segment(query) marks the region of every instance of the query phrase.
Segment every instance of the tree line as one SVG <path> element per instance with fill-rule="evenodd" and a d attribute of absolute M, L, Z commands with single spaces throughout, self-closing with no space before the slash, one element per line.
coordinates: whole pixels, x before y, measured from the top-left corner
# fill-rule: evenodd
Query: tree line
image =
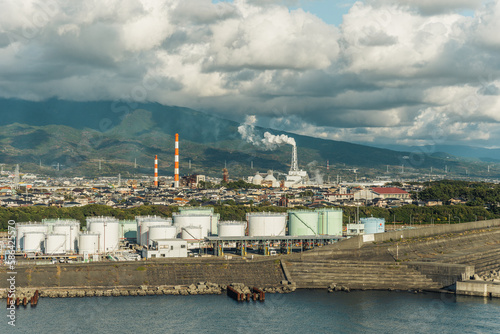
<path fill-rule="evenodd" d="M 418 193 L 418 198 L 424 200 L 439 200 L 446 202 L 452 199 L 462 199 L 466 201 L 468 206 L 479 206 L 487 204 L 497 206 L 500 201 L 500 185 L 491 183 L 479 182 L 473 182 L 449 180 L 441 180 L 443 181 L 429 182 L 425 183 L 426 187 L 425 189 Z"/>

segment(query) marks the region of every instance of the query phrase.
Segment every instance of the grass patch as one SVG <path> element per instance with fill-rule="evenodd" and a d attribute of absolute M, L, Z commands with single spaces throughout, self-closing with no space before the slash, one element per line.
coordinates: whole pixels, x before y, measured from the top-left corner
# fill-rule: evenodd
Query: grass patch
<path fill-rule="evenodd" d="M 147 269 L 143 266 L 140 266 L 136 268 L 136 271 L 144 271 Z"/>

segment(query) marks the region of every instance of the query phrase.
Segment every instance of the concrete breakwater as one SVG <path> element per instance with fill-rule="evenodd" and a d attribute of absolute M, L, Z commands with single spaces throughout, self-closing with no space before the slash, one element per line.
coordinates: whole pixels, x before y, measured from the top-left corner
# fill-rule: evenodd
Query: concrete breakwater
<path fill-rule="evenodd" d="M 31 296 L 35 290 L 40 290 L 40 297 L 130 296 L 141 295 L 174 295 L 219 294 L 225 292 L 228 285 L 237 282 L 247 287 L 258 287 L 268 293 L 278 293 L 289 292 L 295 289 L 285 278 L 279 260 L 248 261 L 240 260 L 227 261 L 219 259 L 171 259 L 163 261 L 153 261 L 77 264 L 37 265 L 19 265 L 16 269 L 16 297 Z M 4 281 L 9 277 L 5 268 L 0 268 L 0 279 Z M 6 298 L 8 293 L 6 289 L 0 290 L 0 297 Z"/>
<path fill-rule="evenodd" d="M 197 282 L 199 283 L 188 285 L 180 285 L 170 286 L 166 285 L 158 286 L 120 287 L 115 287 L 111 289 L 106 287 L 93 287 L 95 288 L 81 287 L 49 288 L 21 288 L 16 291 L 16 297 L 21 299 L 32 296 L 37 289 L 39 292 L 39 296 L 43 298 L 66 298 L 89 297 L 133 296 L 160 295 L 202 295 L 221 294 L 226 291 L 227 285 L 208 282 Z M 283 280 L 279 286 L 262 288 L 265 293 L 289 293 L 295 291 L 296 288 L 294 284 Z M 233 283 L 229 284 L 242 291 L 250 291 L 250 288 L 241 283 Z M 7 289 L 0 289 L 0 298 L 7 298 Z"/>
<path fill-rule="evenodd" d="M 17 289 L 38 287 L 49 288 L 68 288 L 79 287 L 112 289 L 122 286 L 130 287 L 151 286 L 188 286 L 202 282 L 212 282 L 226 286 L 234 282 L 242 283 L 248 286 L 256 286 L 264 288 L 278 286 L 285 278 L 279 260 L 252 261 L 236 260 L 225 261 L 225 260 L 207 258 L 209 259 L 176 259 L 160 261 L 149 261 L 79 264 L 33 265 L 19 265 L 16 269 L 17 273 L 15 282 Z M 9 277 L 6 268 L 0 268 L 0 280 L 5 282 Z"/>

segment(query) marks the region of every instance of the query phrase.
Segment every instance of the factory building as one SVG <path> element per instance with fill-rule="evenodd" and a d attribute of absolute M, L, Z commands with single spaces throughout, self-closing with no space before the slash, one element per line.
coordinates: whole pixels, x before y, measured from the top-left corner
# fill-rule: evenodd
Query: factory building
<path fill-rule="evenodd" d="M 349 236 L 353 236 L 360 235 L 364 234 L 364 224 L 358 223 L 360 224 L 356 224 L 352 223 L 351 224 L 347 224 L 347 228 L 346 235 Z"/>
<path fill-rule="evenodd" d="M 258 172 L 252 177 L 248 177 L 248 182 L 258 185 L 269 187 L 279 187 L 283 186 L 289 188 L 294 188 L 303 186 L 309 184 L 309 178 L 307 172 L 299 169 L 298 164 L 297 153 L 297 149 L 296 145 L 293 145 L 292 154 L 292 158 L 290 171 L 285 175 L 285 179 L 281 182 L 274 177 L 274 172 L 271 170 L 264 174 Z"/>
<path fill-rule="evenodd" d="M 300 187 L 309 183 L 309 178 L 307 172 L 303 170 L 299 170 L 298 163 L 297 149 L 296 145 L 293 145 L 292 152 L 292 156 L 291 167 L 289 172 L 285 179 L 284 186 L 288 188 Z"/>
<path fill-rule="evenodd" d="M 272 170 L 268 170 L 267 174 L 262 174 L 258 172 L 257 172 L 255 176 L 249 178 L 249 182 L 250 182 L 255 185 L 265 186 L 266 187 L 275 188 L 280 187 L 280 182 L 274 177 L 274 173 Z"/>
<path fill-rule="evenodd" d="M 375 187 L 371 189 L 376 195 L 377 193 L 377 197 L 384 198 L 394 198 L 406 200 L 410 199 L 410 194 L 404 190 L 394 187 Z"/>
<path fill-rule="evenodd" d="M 158 240 L 153 240 L 151 246 L 147 248 L 143 248 L 142 253 L 142 257 L 147 259 L 162 258 L 187 257 L 188 255 L 187 251 L 188 249 L 186 240 L 178 239 L 160 239 Z"/>

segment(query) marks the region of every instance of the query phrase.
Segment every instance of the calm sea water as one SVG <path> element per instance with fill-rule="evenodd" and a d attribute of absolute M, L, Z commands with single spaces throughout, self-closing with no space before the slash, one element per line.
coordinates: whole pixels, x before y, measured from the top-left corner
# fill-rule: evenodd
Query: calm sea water
<path fill-rule="evenodd" d="M 217 333 L 500 333 L 500 300 L 437 294 L 413 294 L 404 292 L 357 291 L 349 293 L 329 293 L 317 290 L 305 290 L 285 295 L 267 295 L 265 302 L 238 303 L 225 296 L 155 296 L 133 297 L 106 297 L 62 299 L 41 299 L 37 308 L 21 308 L 16 311 L 16 328 L 8 326 L 5 308 L 0 326 L 0 333 Z"/>

